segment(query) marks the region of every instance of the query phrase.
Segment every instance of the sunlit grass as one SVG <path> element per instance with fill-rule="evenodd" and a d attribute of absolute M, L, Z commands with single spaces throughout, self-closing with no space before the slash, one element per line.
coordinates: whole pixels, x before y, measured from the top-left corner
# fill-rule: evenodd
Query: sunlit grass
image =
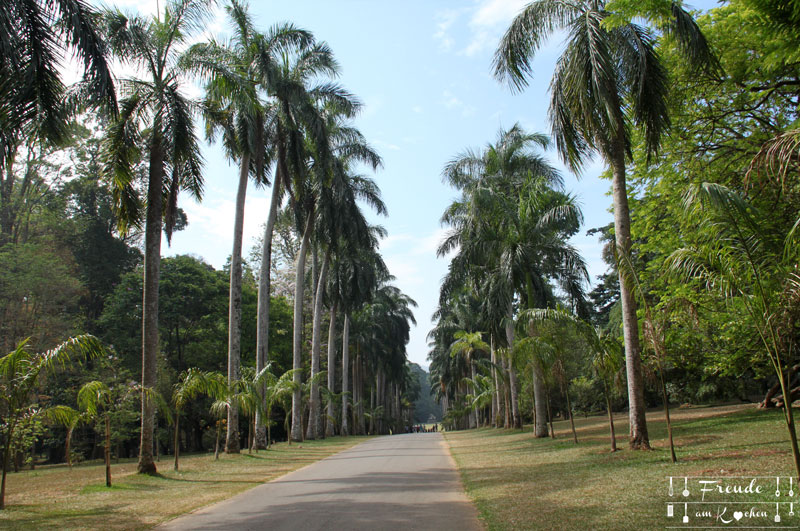
<path fill-rule="evenodd" d="M 758 411 L 752 404 L 709 408 L 677 409 L 671 412 L 678 458 L 677 465 L 670 462 L 663 412 L 648 413 L 648 428 L 654 449 L 650 451 L 632 451 L 627 448 L 627 415 L 615 416 L 618 452 L 611 454 L 606 417 L 576 419 L 579 445 L 573 444 L 568 422 L 556 422 L 556 439 L 534 439 L 529 426 L 522 432 L 487 428 L 446 434 L 446 438 L 464 479 L 466 489 L 489 529 L 659 529 L 668 525 L 664 512 L 667 499 L 668 476 L 792 476 L 794 469 L 782 411 Z"/>
<path fill-rule="evenodd" d="M 70 470 L 65 466 L 44 467 L 8 475 L 6 510 L 0 511 L 0 529 L 145 529 L 179 515 L 226 498 L 314 462 L 364 441 L 365 437 L 336 438 L 299 444 L 278 443 L 271 450 L 250 454 L 229 455 L 221 454 L 219 461 L 215 461 L 213 454 L 197 454 L 180 457 L 180 471 L 174 472 L 171 456 L 164 456 L 158 464 L 159 475 L 153 477 L 136 474 L 136 460 L 128 460 L 112 466 L 112 488 L 105 487 L 105 470 L 103 464 L 81 465 Z"/>

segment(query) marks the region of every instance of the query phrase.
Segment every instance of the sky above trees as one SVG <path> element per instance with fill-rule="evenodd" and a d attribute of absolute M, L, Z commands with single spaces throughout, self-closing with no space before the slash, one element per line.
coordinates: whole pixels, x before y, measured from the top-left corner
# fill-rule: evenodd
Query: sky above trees
<path fill-rule="evenodd" d="M 381 251 L 399 288 L 419 303 L 408 349 L 409 360 L 427 367 L 427 334 L 431 327 L 430 318 L 436 307 L 440 280 L 446 274 L 447 259 L 437 259 L 435 251 L 445 232 L 438 219 L 457 193 L 441 182 L 441 173 L 446 163 L 468 148 L 479 150 L 496 137 L 496 132 L 517 122 L 528 132 L 550 132 L 546 116 L 549 82 L 561 40 L 557 35 L 536 58 L 532 83 L 523 93 L 515 93 L 491 77 L 491 59 L 500 37 L 525 1 L 513 0 L 378 2 L 367 0 L 332 2 L 301 0 L 286 2 L 271 0 L 250 3 L 256 25 L 263 28 L 288 20 L 328 43 L 341 65 L 340 83 L 366 105 L 355 124 L 384 159 L 384 168 L 374 176 L 389 210 L 388 218 L 371 218 L 387 228 L 389 235 L 381 244 Z M 163 247 L 163 255 L 196 254 L 220 269 L 230 255 L 237 171 L 217 146 L 204 145 L 206 191 L 202 204 L 185 197 L 181 204 L 188 216 L 189 227 L 174 235 L 171 247 Z M 604 272 L 600 244 L 595 236 L 586 236 L 586 230 L 611 223 L 609 183 L 597 178 L 603 168 L 600 160 L 588 165 L 580 179 L 567 172 L 552 149 L 546 156 L 564 172 L 567 190 L 576 195 L 585 215 L 585 226 L 571 242 L 581 250 L 593 278 Z M 265 223 L 269 204 L 269 189 L 253 190 L 252 184 L 247 196 L 244 245 L 245 256 Z M 134 1 L 119 0 L 112 3 L 123 10 L 155 13 L 156 0 Z M 221 9 L 207 31 L 221 36 L 228 30 Z M 711 8 L 713 2 L 694 3 L 691 7 Z"/>

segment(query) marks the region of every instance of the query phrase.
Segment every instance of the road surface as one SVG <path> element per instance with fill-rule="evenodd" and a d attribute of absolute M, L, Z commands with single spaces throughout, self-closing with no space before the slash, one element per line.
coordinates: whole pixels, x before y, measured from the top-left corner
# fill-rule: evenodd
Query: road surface
<path fill-rule="evenodd" d="M 440 433 L 422 433 L 379 437 L 368 441 L 224 501 L 171 521 L 158 528 L 162 530 L 190 530 L 203 529 L 226 530 L 354 530 L 427 529 L 469 531 L 482 529 L 475 509 L 466 497 L 458 474 Z"/>

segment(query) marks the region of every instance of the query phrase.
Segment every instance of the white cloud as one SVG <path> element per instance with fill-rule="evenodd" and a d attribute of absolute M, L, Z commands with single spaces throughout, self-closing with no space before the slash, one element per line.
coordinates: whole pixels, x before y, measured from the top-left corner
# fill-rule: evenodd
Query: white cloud
<path fill-rule="evenodd" d="M 440 49 L 445 52 L 450 51 L 454 43 L 453 39 L 449 33 L 450 28 L 459 17 L 461 12 L 458 10 L 446 10 L 437 13 L 436 17 L 438 21 L 436 25 L 437 30 L 433 35 L 434 39 L 439 41 Z"/>
<path fill-rule="evenodd" d="M 440 51 L 449 52 L 457 49 L 458 54 L 470 57 L 494 50 L 501 36 L 512 20 L 530 0 L 480 0 L 470 7 L 454 10 L 441 11 L 437 15 L 436 31 L 433 36 L 439 43 Z M 465 46 L 459 47 L 454 36 L 460 34 L 458 25 L 462 20 L 466 20 L 465 29 L 468 41 Z"/>

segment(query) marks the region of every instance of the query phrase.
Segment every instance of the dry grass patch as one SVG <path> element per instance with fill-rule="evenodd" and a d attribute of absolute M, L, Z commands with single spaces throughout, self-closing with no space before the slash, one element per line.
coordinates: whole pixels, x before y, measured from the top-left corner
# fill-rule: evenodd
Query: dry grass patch
<path fill-rule="evenodd" d="M 617 444 L 622 450 L 611 454 L 606 417 L 575 419 L 580 444 L 574 445 L 568 422 L 556 422 L 556 439 L 534 439 L 529 426 L 523 431 L 485 429 L 446 433 L 446 440 L 459 467 L 469 496 L 473 499 L 488 529 L 628 529 L 633 530 L 663 528 L 668 523 L 664 514 L 669 476 L 793 476 L 794 469 L 782 411 L 758 411 L 753 404 L 721 407 L 676 409 L 671 414 L 679 463 L 670 463 L 663 412 L 648 413 L 648 423 L 653 451 L 635 452 L 627 449 L 628 416 L 616 415 Z"/>
<path fill-rule="evenodd" d="M 348 448 L 367 439 L 363 437 L 338 437 L 319 441 L 307 441 L 299 445 L 276 444 L 271 450 L 252 454 L 222 455 L 217 462 L 211 454 L 181 456 L 179 472 L 173 472 L 173 461 L 166 456 L 158 464 L 159 476 L 136 475 L 136 461 L 130 461 L 112 465 L 112 488 L 105 488 L 104 465 L 89 465 L 77 466 L 70 470 L 65 466 L 44 467 L 8 475 L 6 510 L 0 512 L 0 529 L 145 529 L 180 515 L 229 497 Z"/>

